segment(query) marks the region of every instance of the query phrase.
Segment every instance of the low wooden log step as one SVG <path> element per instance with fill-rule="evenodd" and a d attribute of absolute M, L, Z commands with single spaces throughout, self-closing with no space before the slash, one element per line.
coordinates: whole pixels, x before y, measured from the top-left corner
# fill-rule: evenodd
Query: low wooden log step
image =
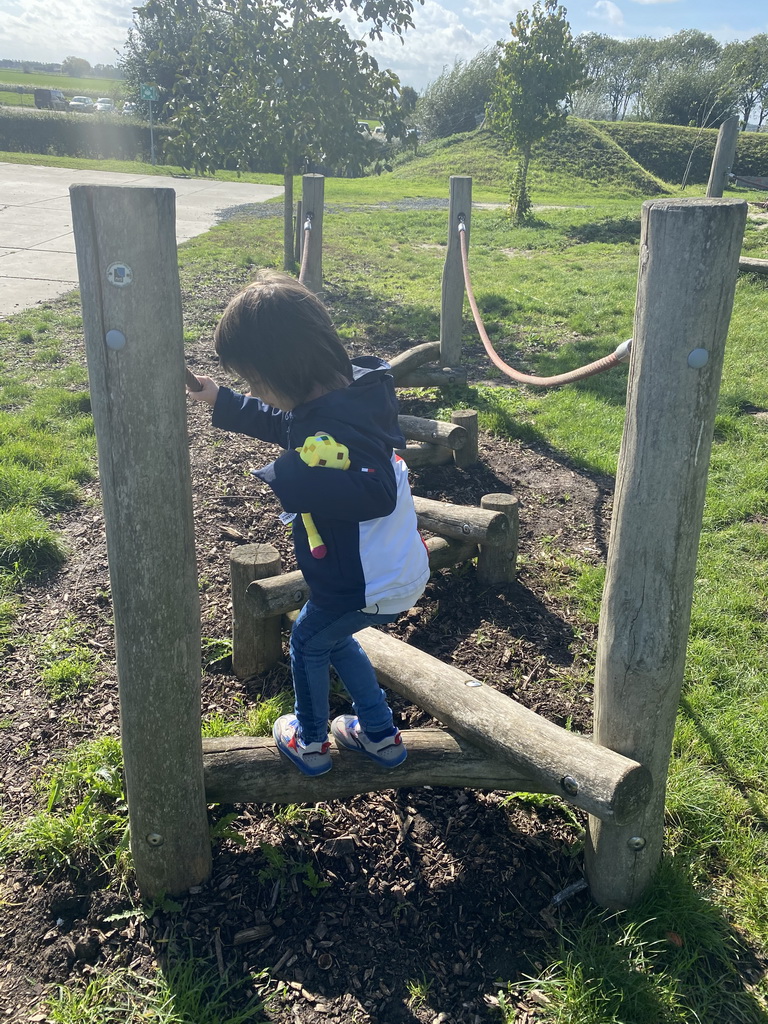
<path fill-rule="evenodd" d="M 745 257 L 741 256 L 739 260 L 739 271 L 754 273 L 762 275 L 768 275 L 768 260 Z"/>
<path fill-rule="evenodd" d="M 511 698 L 454 667 L 446 665 L 422 651 L 370 627 L 358 633 L 356 637 L 371 660 L 380 681 L 494 758 L 506 759 L 548 792 L 554 792 L 599 818 L 617 825 L 633 821 L 649 800 L 652 790 L 652 775 L 643 765 L 558 726 L 526 708 Z"/>
<path fill-rule="evenodd" d="M 424 364 L 439 358 L 440 352 L 440 341 L 422 343 L 412 348 L 390 360 L 390 370 L 395 380 L 399 384 L 401 378 Z"/>
<path fill-rule="evenodd" d="M 399 425 L 406 439 L 436 445 L 455 450 L 463 448 L 467 442 L 467 430 L 458 424 L 402 414 L 398 416 Z"/>
<path fill-rule="evenodd" d="M 519 792 L 552 792 L 505 760 L 490 756 L 457 735 L 435 728 L 407 730 L 404 735 L 409 757 L 394 770 L 383 769 L 362 755 L 332 746 L 333 770 L 316 778 L 301 775 L 277 750 L 272 737 L 229 737 L 203 740 L 204 781 L 207 801 L 219 803 L 255 802 L 260 803 L 308 803 L 348 798 L 359 794 L 396 788 L 428 785 Z"/>

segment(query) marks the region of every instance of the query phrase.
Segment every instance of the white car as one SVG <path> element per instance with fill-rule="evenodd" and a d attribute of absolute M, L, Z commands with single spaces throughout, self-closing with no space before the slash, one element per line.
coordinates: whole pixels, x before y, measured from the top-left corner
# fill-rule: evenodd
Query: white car
<path fill-rule="evenodd" d="M 123 105 L 121 113 L 124 116 L 137 116 L 137 106 L 135 102 L 130 101 L 126 101 Z"/>
<path fill-rule="evenodd" d="M 69 102 L 69 111 L 93 112 L 94 108 L 94 103 L 91 98 L 84 96 L 74 96 Z"/>
<path fill-rule="evenodd" d="M 114 112 L 115 108 L 112 100 L 108 98 L 97 98 L 94 109 L 98 112 Z"/>

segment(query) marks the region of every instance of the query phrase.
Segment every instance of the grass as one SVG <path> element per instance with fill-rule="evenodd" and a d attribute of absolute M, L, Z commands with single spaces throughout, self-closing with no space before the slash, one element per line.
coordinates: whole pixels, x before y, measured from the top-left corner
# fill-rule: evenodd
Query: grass
<path fill-rule="evenodd" d="M 723 376 L 696 582 L 683 698 L 675 736 L 667 805 L 667 856 L 645 901 L 624 914 L 593 913 L 565 931 L 556 944 L 526 987 L 541 1021 L 574 1024 L 675 1024 L 679 1021 L 757 1022 L 768 1019 L 768 984 L 756 975 L 748 985 L 738 974 L 750 955 L 768 956 L 768 803 L 764 653 L 768 646 L 768 532 L 768 436 L 766 424 L 752 413 L 768 407 L 768 375 L 762 355 L 768 288 L 763 280 L 743 275 L 738 283 Z M 607 183 L 583 184 L 557 166 L 539 167 L 532 198 L 541 208 L 530 223 L 513 229 L 500 208 L 473 210 L 470 261 L 477 298 L 501 356 L 525 370 L 549 375 L 599 357 L 631 335 L 637 276 L 641 194 L 630 176 L 619 189 L 622 171 L 617 161 Z M 458 139 L 379 179 L 327 181 L 324 264 L 327 299 L 343 336 L 375 352 L 380 341 L 405 346 L 438 337 L 441 278 L 447 233 L 444 210 L 352 208 L 416 197 L 447 197 L 447 174 L 465 172 L 463 141 Z M 0 340 L 10 337 L 27 353 L 34 375 L 7 367 L 1 377 L 0 412 L 24 428 L 7 427 L 0 453 L 12 451 L 9 493 L 18 497 L 0 516 L 20 513 L 15 535 L 30 537 L 45 526 L 53 540 L 56 512 L 76 497 L 81 475 L 92 471 L 92 438 L 81 381 L 62 379 L 69 369 L 66 340 L 75 328 L 73 307 L 64 301 L 53 310 L 20 315 L 0 324 Z M 478 408 L 484 431 L 540 444 L 589 473 L 615 474 L 623 425 L 627 370 L 621 369 L 557 391 L 481 386 L 433 396 L 441 416 L 461 405 Z M 196 306 L 195 281 L 217 282 L 230 293 L 250 277 L 252 267 L 280 265 L 281 222 L 276 218 L 236 218 L 187 243 L 178 251 L 191 324 L 212 314 Z M 525 569 L 569 600 L 577 625 L 596 623 L 604 572 L 596 557 L 557 550 L 556 538 L 541 552 L 529 552 Z M 10 633 L 17 584 L 64 556 L 62 549 L 47 550 L 40 534 L 40 565 L 18 545 L 5 558 L 5 589 L 0 588 L 0 641 Z M 502 204 L 507 196 L 503 165 L 475 142 L 472 158 L 486 168 L 474 199 Z M 487 380 L 501 379 L 486 363 L 468 316 L 463 339 L 467 360 L 481 360 Z M 258 708 L 233 721 L 215 717 L 206 722 L 206 736 L 247 729 Z M 750 223 L 743 248 L 755 256 L 768 256 L 763 232 Z M 47 462 L 35 443 L 36 417 L 58 454 Z M 506 1022 L 513 1022 L 516 980 L 498 1002 Z M 265 733 L 283 705 L 271 706 L 253 727 Z M 69 815 L 89 797 L 79 789 L 59 809 Z M 57 491 L 49 479 L 67 464 Z M 60 338 L 59 363 L 49 355 Z M 306 874 L 309 889 L 321 882 Z M 274 862 L 276 875 L 290 868 Z"/>
<path fill-rule="evenodd" d="M 122 88 L 122 81 L 105 78 L 78 78 L 60 74 L 41 72 L 24 73 L 7 69 L 0 69 L 0 88 L 5 85 L 29 88 L 52 88 L 59 89 L 69 95 L 84 92 L 100 92 L 105 96 L 114 95 L 116 91 Z"/>

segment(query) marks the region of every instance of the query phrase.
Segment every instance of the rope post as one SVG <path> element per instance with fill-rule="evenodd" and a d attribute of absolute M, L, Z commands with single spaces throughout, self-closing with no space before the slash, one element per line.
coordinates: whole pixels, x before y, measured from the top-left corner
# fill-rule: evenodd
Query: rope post
<path fill-rule="evenodd" d="M 462 345 L 462 327 L 464 292 L 464 282 L 459 232 L 461 216 L 469 243 L 472 195 L 472 178 L 467 176 L 451 176 L 449 180 L 449 221 L 448 244 L 442 279 L 440 327 L 440 358 L 442 366 L 457 366 L 461 365 Z"/>
<path fill-rule="evenodd" d="M 305 222 L 311 218 L 311 229 L 308 240 L 309 250 L 306 259 L 306 267 L 303 277 L 303 283 L 316 294 L 322 290 L 323 281 L 322 256 L 324 194 L 324 176 L 317 174 L 305 174 L 302 179 L 302 216 Z M 304 234 L 302 229 L 302 239 Z"/>
<path fill-rule="evenodd" d="M 479 435 L 478 414 L 475 410 L 452 410 L 451 417 L 451 422 L 464 428 L 466 432 L 466 440 L 463 446 L 453 451 L 454 463 L 457 468 L 465 469 L 475 464 L 478 460 Z"/>
<path fill-rule="evenodd" d="M 519 534 L 519 500 L 514 496 L 503 492 L 481 496 L 481 508 L 503 512 L 506 516 L 509 523 L 509 530 L 503 543 L 492 545 L 480 544 L 477 565 L 478 580 L 485 584 L 495 584 L 515 581 Z"/>
<path fill-rule="evenodd" d="M 246 595 L 251 582 L 279 575 L 281 571 L 281 561 L 279 551 L 271 544 L 248 544 L 234 548 L 230 556 L 230 570 L 232 613 L 232 661 L 234 674 L 242 680 L 270 669 L 279 662 L 282 653 L 281 616 L 265 618 L 256 614 L 253 604 Z"/>
<path fill-rule="evenodd" d="M 626 907 L 638 899 L 651 881 L 662 853 L 666 779 L 684 670 L 698 546 L 726 335 L 730 319 L 747 208 L 744 200 L 676 200 L 647 201 L 643 206 L 639 275 L 625 425 L 620 455 L 605 587 L 601 609 L 595 680 L 595 742 L 642 763 L 653 775 L 653 795 L 642 813 L 620 827 L 590 818 L 586 858 L 587 874 L 594 899 L 606 907 Z"/>
<path fill-rule="evenodd" d="M 734 164 L 739 130 L 739 116 L 732 116 L 724 121 L 719 130 L 706 193 L 709 198 L 722 198 L 727 180 L 728 174 Z"/>
<path fill-rule="evenodd" d="M 130 822 L 131 846 L 138 885 L 145 899 L 180 893 L 206 880 L 212 864 L 203 775 L 200 693 L 200 621 L 185 403 L 182 316 L 175 236 L 175 195 L 173 190 L 82 185 L 70 189 L 93 416 L 97 439 L 115 627 L 122 741 Z"/>

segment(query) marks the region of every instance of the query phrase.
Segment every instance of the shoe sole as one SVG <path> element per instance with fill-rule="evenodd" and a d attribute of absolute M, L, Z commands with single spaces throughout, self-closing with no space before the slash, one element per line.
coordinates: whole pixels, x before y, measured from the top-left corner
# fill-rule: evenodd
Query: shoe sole
<path fill-rule="evenodd" d="M 273 728 L 273 738 L 279 752 L 297 768 L 304 774 L 310 777 L 316 777 L 324 774 L 331 770 L 333 766 L 332 762 L 317 769 L 309 767 L 300 757 L 296 756 L 284 746 L 277 730 Z"/>
<path fill-rule="evenodd" d="M 407 758 L 407 749 L 402 745 L 403 756 L 395 762 L 383 760 L 376 755 L 357 743 L 349 743 L 346 738 L 338 734 L 332 727 L 331 732 L 338 745 L 342 748 L 349 751 L 363 754 L 375 763 L 384 768 L 395 768 L 402 764 Z"/>

